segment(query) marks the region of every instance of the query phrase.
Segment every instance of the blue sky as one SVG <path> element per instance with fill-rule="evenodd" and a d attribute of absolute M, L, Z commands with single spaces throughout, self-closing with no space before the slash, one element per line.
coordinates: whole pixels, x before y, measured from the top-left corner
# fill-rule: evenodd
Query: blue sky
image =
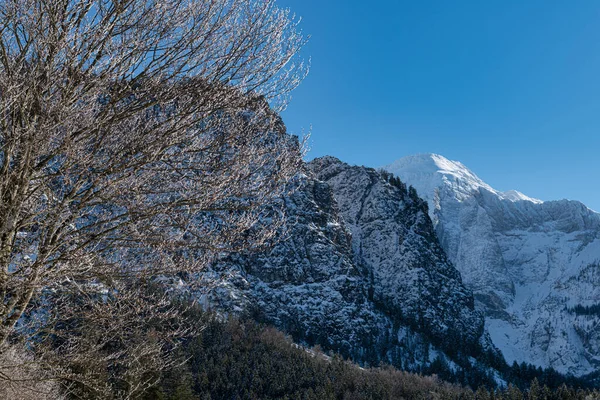
<path fill-rule="evenodd" d="M 593 0 L 562 1 L 544 0 L 435 1 L 279 0 L 279 5 L 290 9 L 303 19 L 301 28 L 312 37 L 302 53 L 312 59 L 311 73 L 296 91 L 283 117 L 290 131 L 297 134 L 312 127 L 309 158 L 330 154 L 350 163 L 378 167 L 409 154 L 434 152 L 462 162 L 498 190 L 516 189 L 530 196 L 546 200 L 566 198 L 579 200 L 600 212 L 600 2 Z"/>

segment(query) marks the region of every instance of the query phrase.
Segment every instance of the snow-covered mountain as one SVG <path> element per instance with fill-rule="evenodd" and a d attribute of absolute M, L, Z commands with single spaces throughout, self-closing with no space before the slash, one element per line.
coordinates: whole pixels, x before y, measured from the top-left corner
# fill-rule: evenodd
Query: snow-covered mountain
<path fill-rule="evenodd" d="M 383 168 L 415 188 L 420 196 L 426 199 L 429 205 L 429 212 L 441 244 L 450 259 L 460 272 L 466 285 L 473 290 L 478 308 L 485 313 L 487 329 L 494 343 L 502 352 L 509 363 L 523 361 L 545 367 L 552 367 L 561 372 L 581 375 L 600 369 L 600 215 L 577 201 L 542 201 L 528 197 L 517 191 L 500 192 L 492 188 L 461 163 L 433 154 L 425 154 L 403 158 Z"/>
<path fill-rule="evenodd" d="M 501 358 L 485 331 L 483 314 L 475 310 L 473 293 L 464 286 L 460 275 L 447 258 L 437 239 L 424 201 L 400 182 L 390 181 L 391 176 L 370 168 L 350 166 L 332 157 L 325 157 L 308 163 L 305 173 L 296 177 L 300 189 L 283 200 L 289 225 L 282 240 L 265 253 L 225 256 L 201 277 L 210 282 L 213 289 L 205 298 L 208 304 L 221 310 L 248 315 L 274 324 L 300 341 L 319 344 L 360 362 L 375 363 L 383 361 L 406 369 L 419 370 L 428 366 L 439 356 L 459 371 L 461 365 L 469 372 L 475 364 L 488 371 L 489 360 Z"/>

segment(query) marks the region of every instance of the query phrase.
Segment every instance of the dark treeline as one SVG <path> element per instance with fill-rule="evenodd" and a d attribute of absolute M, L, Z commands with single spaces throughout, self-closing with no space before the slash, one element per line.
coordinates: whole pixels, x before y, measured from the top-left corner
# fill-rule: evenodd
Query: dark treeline
<path fill-rule="evenodd" d="M 185 343 L 180 350 L 182 359 L 188 359 L 181 367 L 164 375 L 157 387 L 145 396 L 145 400 L 240 399 L 418 399 L 528 400 L 600 399 L 600 391 L 568 388 L 564 383 L 556 389 L 552 389 L 534 377 L 532 383 L 524 390 L 512 384 L 503 389 L 487 389 L 482 386 L 476 390 L 445 382 L 442 375 L 426 375 L 404 372 L 388 366 L 364 369 L 337 356 L 329 357 L 317 349 L 308 350 L 295 346 L 290 338 L 274 328 L 253 322 L 230 319 L 224 322 L 206 314 L 194 310 L 205 327 L 197 337 Z M 527 375 L 522 371 L 522 380 Z"/>
<path fill-rule="evenodd" d="M 600 316 L 600 304 L 596 304 L 589 306 L 584 306 L 579 304 L 571 308 L 569 308 L 569 311 L 576 314 L 577 315 L 593 315 Z"/>
<path fill-rule="evenodd" d="M 592 389 L 598 386 L 593 376 L 580 378 L 569 375 L 565 375 L 561 374 L 552 368 L 545 368 L 537 367 L 531 364 L 515 362 L 510 366 L 503 361 L 494 360 L 496 365 L 494 365 L 501 375 L 502 379 L 523 390 L 528 389 L 532 381 L 536 381 L 542 386 L 547 386 L 550 390 L 555 390 L 563 386 L 570 387 L 588 389 Z M 491 370 L 477 367 L 454 370 L 450 367 L 447 361 L 442 357 L 437 357 L 431 364 L 417 372 L 428 375 L 435 375 L 448 382 L 455 383 L 465 386 L 475 387 L 484 386 L 488 388 L 496 388 L 497 384 Z"/>

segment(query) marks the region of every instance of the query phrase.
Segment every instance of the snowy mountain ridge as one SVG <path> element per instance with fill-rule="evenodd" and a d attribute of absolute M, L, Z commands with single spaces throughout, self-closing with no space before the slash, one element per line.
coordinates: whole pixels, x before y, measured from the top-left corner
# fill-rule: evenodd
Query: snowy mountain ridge
<path fill-rule="evenodd" d="M 478 308 L 486 314 L 486 326 L 495 344 L 501 350 L 508 361 L 527 362 L 544 367 L 552 367 L 561 372 L 582 375 L 596 370 L 600 365 L 600 314 L 585 310 L 595 310 L 600 302 L 600 215 L 579 202 L 566 200 L 544 202 L 530 198 L 517 191 L 500 192 L 492 188 L 461 163 L 433 154 L 404 157 L 384 168 L 415 188 L 420 195 L 428 201 L 430 215 L 441 243 L 449 258 L 461 273 L 465 284 L 474 292 Z"/>

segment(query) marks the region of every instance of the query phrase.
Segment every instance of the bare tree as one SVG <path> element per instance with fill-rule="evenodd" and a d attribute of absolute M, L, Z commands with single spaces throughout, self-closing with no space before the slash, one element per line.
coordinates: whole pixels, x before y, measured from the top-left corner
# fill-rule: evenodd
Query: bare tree
<path fill-rule="evenodd" d="M 39 312 L 35 318 L 24 314 L 35 306 L 50 307 L 41 294 L 76 292 L 108 307 L 123 304 L 124 288 L 139 277 L 201 270 L 216 255 L 260 245 L 273 236 L 281 219 L 267 204 L 282 192 L 301 161 L 301 146 L 288 137 L 276 112 L 285 106 L 288 93 L 299 83 L 307 70 L 297 56 L 304 41 L 292 16 L 269 0 L 9 0 L 0 2 L 0 350 L 17 331 L 28 336 L 52 317 L 52 312 Z"/>

